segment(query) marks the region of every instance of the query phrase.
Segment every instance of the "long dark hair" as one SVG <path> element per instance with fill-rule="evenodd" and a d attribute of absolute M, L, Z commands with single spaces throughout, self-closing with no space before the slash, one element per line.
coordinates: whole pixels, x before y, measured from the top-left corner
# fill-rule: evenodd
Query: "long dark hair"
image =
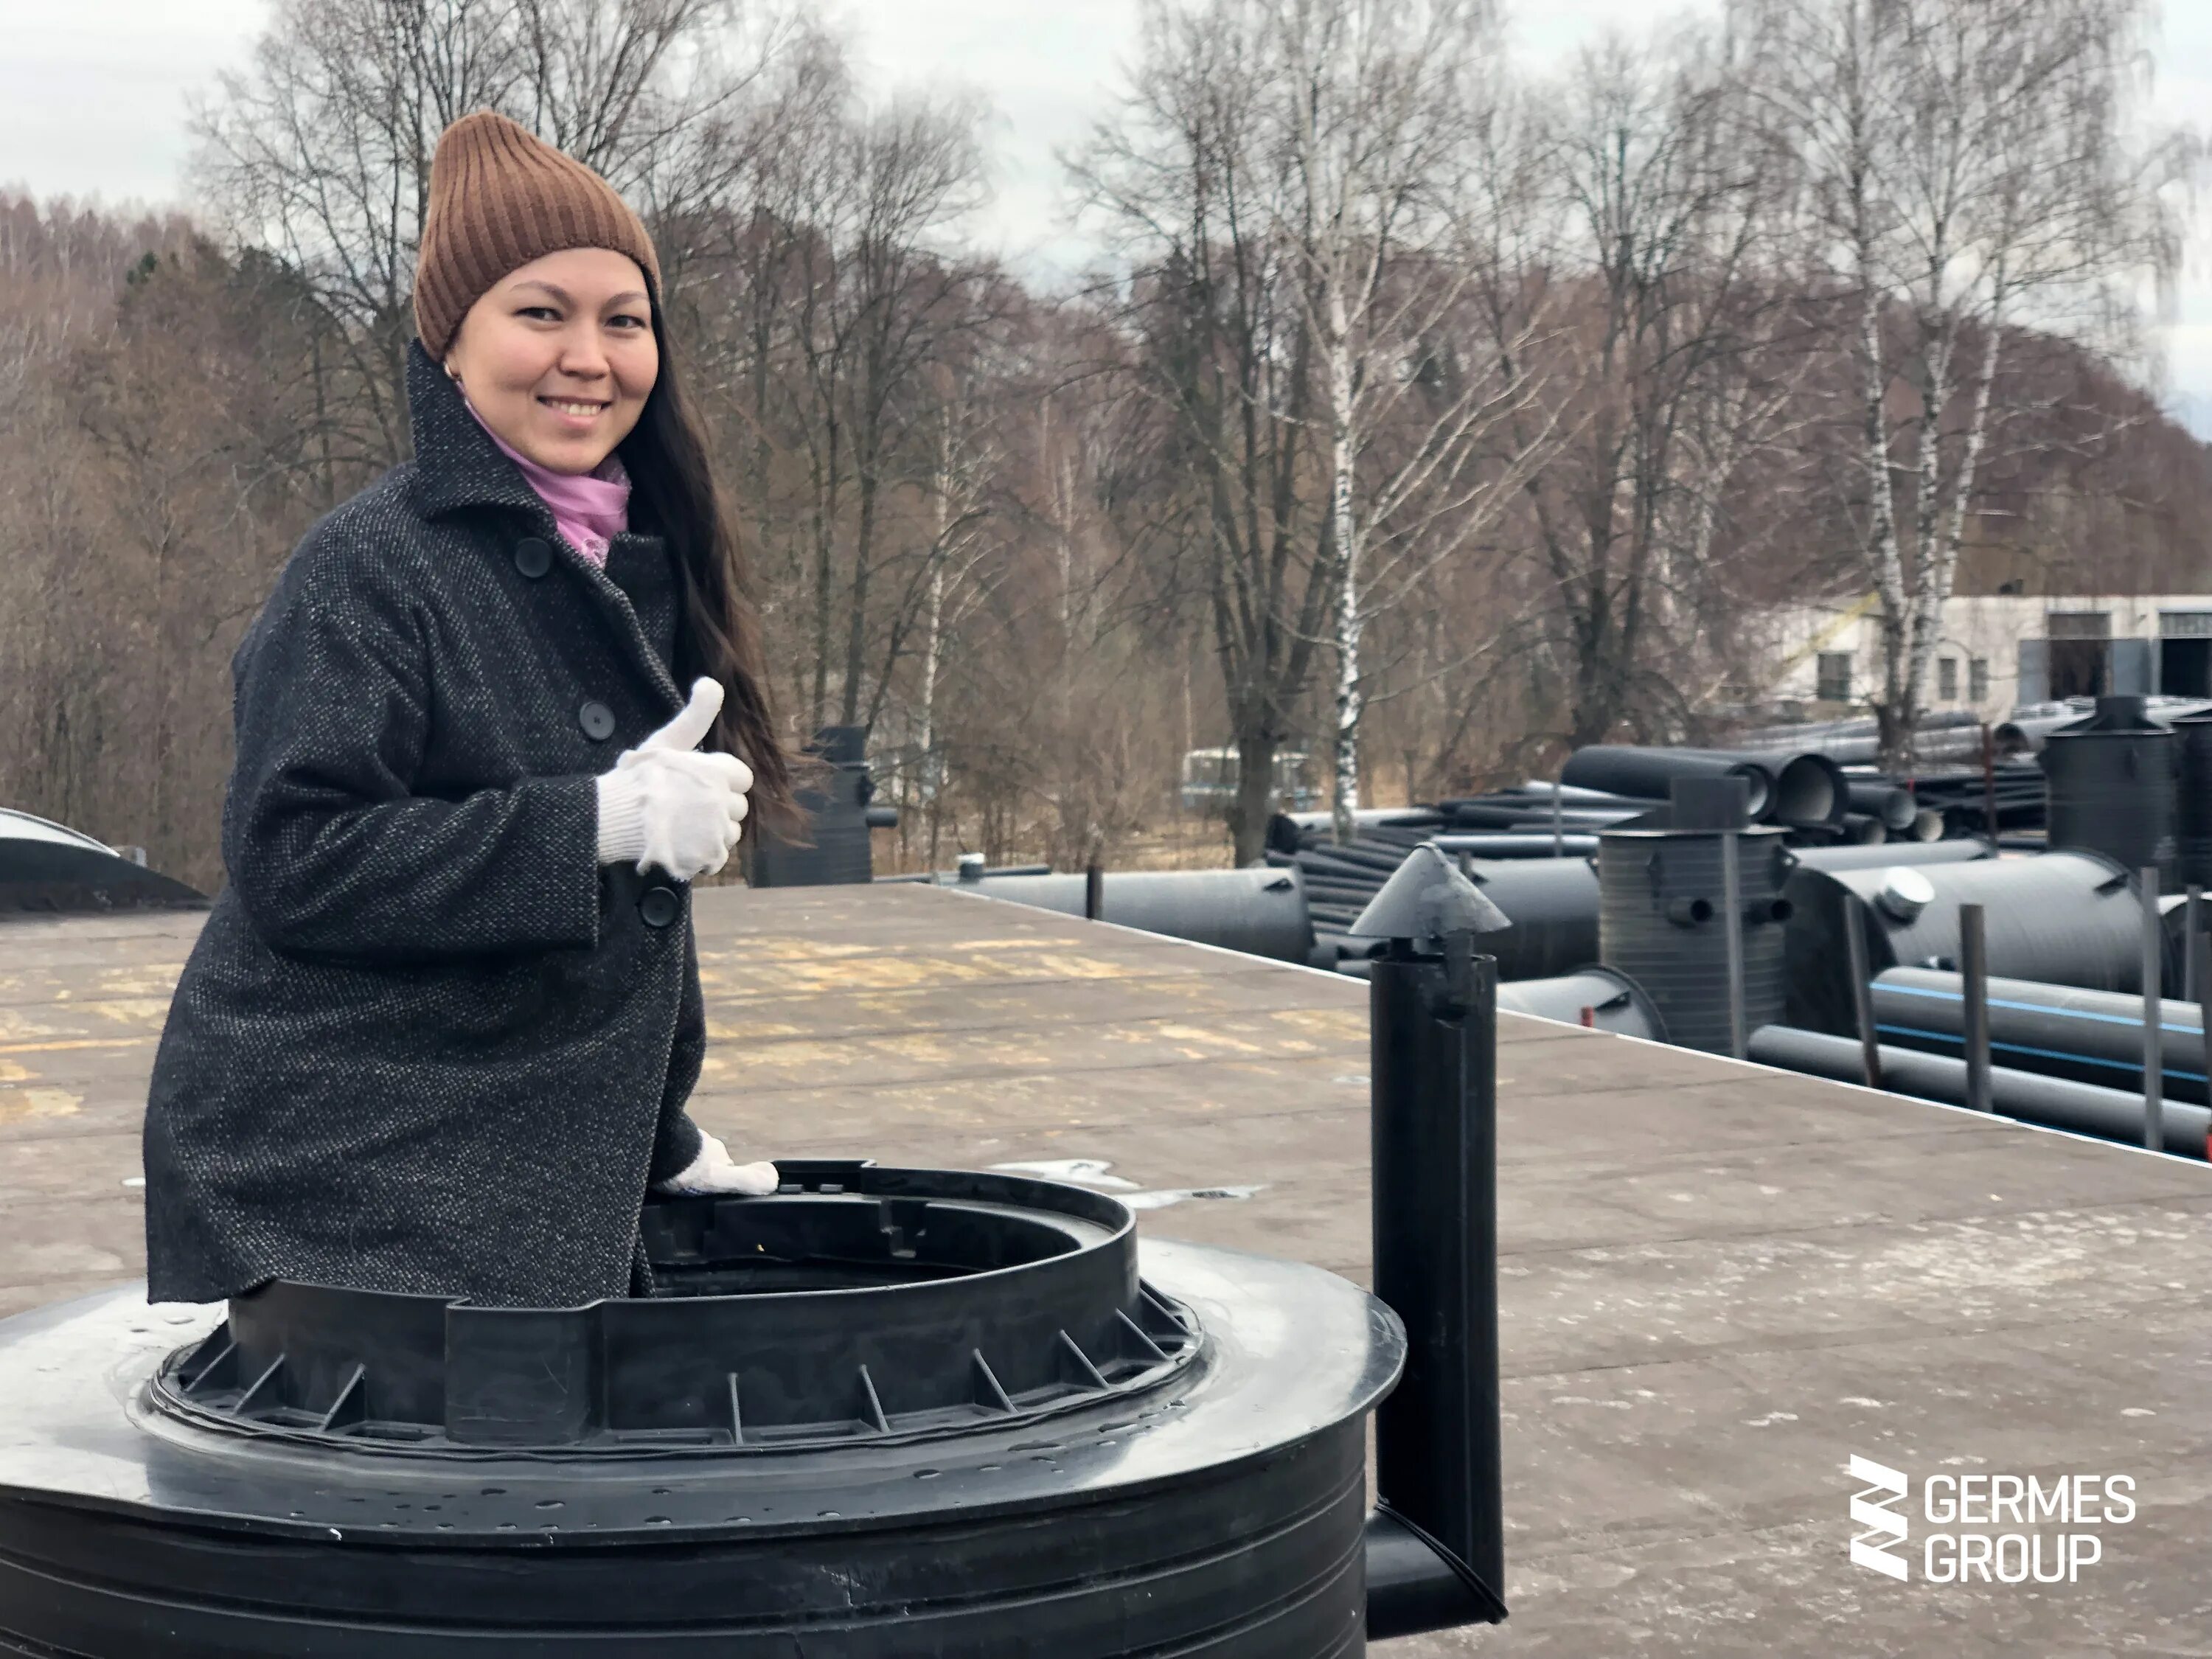
<path fill-rule="evenodd" d="M 663 537 L 674 557 L 683 599 L 675 649 L 676 678 L 680 688 L 703 674 L 722 683 L 726 696 L 713 735 L 714 744 L 746 761 L 755 776 L 751 796 L 755 821 L 788 832 L 801 822 L 794 800 L 793 762 L 781 739 L 769 694 L 758 611 L 750 589 L 750 575 L 729 501 L 715 478 L 706 422 L 682 389 L 681 374 L 656 304 L 653 319 L 659 354 L 658 377 L 636 426 L 619 447 L 643 529 Z"/>

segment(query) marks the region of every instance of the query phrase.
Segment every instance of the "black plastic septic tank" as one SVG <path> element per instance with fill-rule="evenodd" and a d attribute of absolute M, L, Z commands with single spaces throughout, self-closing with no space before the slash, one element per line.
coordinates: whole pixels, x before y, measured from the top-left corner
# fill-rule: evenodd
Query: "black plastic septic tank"
<path fill-rule="evenodd" d="M 1239 1659 L 1340 1659 L 1365 1650 L 1367 1417 L 1404 1362 L 1404 1328 L 1375 1297 L 1321 1269 L 1190 1244 L 1136 1240 L 1130 1211 L 1101 1194 L 1012 1176 L 787 1163 L 774 1198 L 658 1200 L 646 1217 L 657 1296 L 565 1310 L 478 1308 L 452 1300 L 276 1283 L 211 1311 L 146 1306 L 131 1286 L 0 1324 L 0 1653 L 81 1659 L 932 1659 L 932 1656 L 1237 1656 Z"/>
<path fill-rule="evenodd" d="M 2172 726 L 2179 749 L 2176 811 L 2176 860 L 2173 873 L 2175 884 L 2212 886 L 2212 710 L 2179 719 Z"/>
<path fill-rule="evenodd" d="M 795 799 L 805 817 L 803 831 L 788 841 L 765 825 L 748 825 L 750 849 L 747 868 L 750 884 L 759 887 L 864 884 L 872 879 L 872 828 L 896 825 L 896 808 L 874 806 L 874 786 L 866 755 L 866 729 L 859 726 L 823 727 L 807 748 L 813 763 L 801 779 Z"/>
<path fill-rule="evenodd" d="M 2181 744 L 2172 730 L 2148 719 L 2144 697 L 2126 696 L 2100 697 L 2093 716 L 2050 733 L 2039 759 L 2048 783 L 2048 844 L 2052 849 L 2098 852 L 2132 873 L 2154 865 L 2169 883 L 2175 872 L 2177 780 Z"/>
<path fill-rule="evenodd" d="M 1785 1000 L 1784 925 L 1791 909 L 1783 893 L 1792 866 L 1781 826 L 1744 826 L 1741 801 L 1699 814 L 1686 811 L 1678 794 L 1674 829 L 1607 830 L 1599 836 L 1600 961 L 1639 985 L 1656 1009 L 1669 1042 L 1708 1052 L 1730 1053 L 1733 1040 L 1729 1006 L 1729 933 L 1733 930 L 1741 945 L 1745 1033 L 1780 1020 Z M 1733 915 L 1724 889 L 1726 842 L 1732 835 L 1736 845 L 1738 890 Z"/>

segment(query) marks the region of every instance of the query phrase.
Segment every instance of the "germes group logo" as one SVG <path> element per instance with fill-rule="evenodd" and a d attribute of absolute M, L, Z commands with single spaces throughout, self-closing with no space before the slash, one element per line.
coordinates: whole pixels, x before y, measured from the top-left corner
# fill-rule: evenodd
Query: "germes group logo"
<path fill-rule="evenodd" d="M 1909 1497 L 1909 1478 L 1905 1474 L 1853 1454 L 1850 1458 L 1850 1472 L 1853 1480 L 1869 1484 L 1849 1499 L 1852 1522 L 1868 1529 L 1851 1539 L 1849 1552 L 1852 1563 L 1901 1581 L 1908 1578 L 1908 1565 L 1903 1553 L 1908 1540 L 1909 1523 L 1901 1506 Z"/>
<path fill-rule="evenodd" d="M 2135 1518 L 2134 1480 L 2127 1475 L 2031 1476 L 1947 1474 L 1929 1476 L 1922 1484 L 1920 1513 L 1931 1528 L 1919 1541 L 1920 1577 L 1927 1583 L 2070 1583 L 2103 1559 L 2102 1528 L 2127 1524 Z M 1911 1578 L 1911 1480 L 1906 1473 L 1853 1454 L 1849 1460 L 1850 1477 L 1863 1485 L 1849 1500 L 1849 1515 L 1857 1531 L 1850 1541 L 1850 1559 L 1856 1565 L 1901 1582 Z"/>

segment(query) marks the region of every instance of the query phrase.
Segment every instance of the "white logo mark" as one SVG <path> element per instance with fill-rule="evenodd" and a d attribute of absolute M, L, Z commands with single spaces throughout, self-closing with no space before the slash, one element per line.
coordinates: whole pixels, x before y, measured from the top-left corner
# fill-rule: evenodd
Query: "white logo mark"
<path fill-rule="evenodd" d="M 1889 1506 L 1902 1504 L 1908 1495 L 1909 1481 L 1907 1474 L 1853 1454 L 1848 1461 L 1850 1476 L 1870 1484 L 1850 1498 L 1850 1516 L 1854 1523 L 1869 1529 L 1850 1540 L 1849 1558 L 1854 1563 L 1901 1581 L 1908 1577 L 1907 1563 L 1902 1551 L 1907 1539 L 1908 1525 L 1905 1514 Z M 1876 1493 L 1884 1495 L 1869 1503 L 1869 1496 Z"/>

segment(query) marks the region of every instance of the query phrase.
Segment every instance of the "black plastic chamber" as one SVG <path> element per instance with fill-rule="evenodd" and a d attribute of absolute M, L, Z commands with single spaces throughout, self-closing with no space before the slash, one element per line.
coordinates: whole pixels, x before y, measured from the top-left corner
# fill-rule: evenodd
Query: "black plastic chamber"
<path fill-rule="evenodd" d="M 1089 1190 L 1007 1175 L 785 1164 L 786 1189 L 771 1198 L 656 1200 L 647 1214 L 656 1297 L 568 1310 L 474 1308 L 462 1301 L 277 1285 L 234 1302 L 218 1326 L 207 1310 L 147 1307 L 130 1286 L 0 1323 L 0 1654 L 100 1659 L 476 1659 L 495 1655 L 751 1659 L 933 1659 L 1005 1654 L 1336 1659 L 1364 1651 L 1367 1574 L 1366 1418 L 1405 1364 L 1405 1330 L 1383 1304 L 1319 1268 L 1136 1236 L 1126 1206 Z"/>

